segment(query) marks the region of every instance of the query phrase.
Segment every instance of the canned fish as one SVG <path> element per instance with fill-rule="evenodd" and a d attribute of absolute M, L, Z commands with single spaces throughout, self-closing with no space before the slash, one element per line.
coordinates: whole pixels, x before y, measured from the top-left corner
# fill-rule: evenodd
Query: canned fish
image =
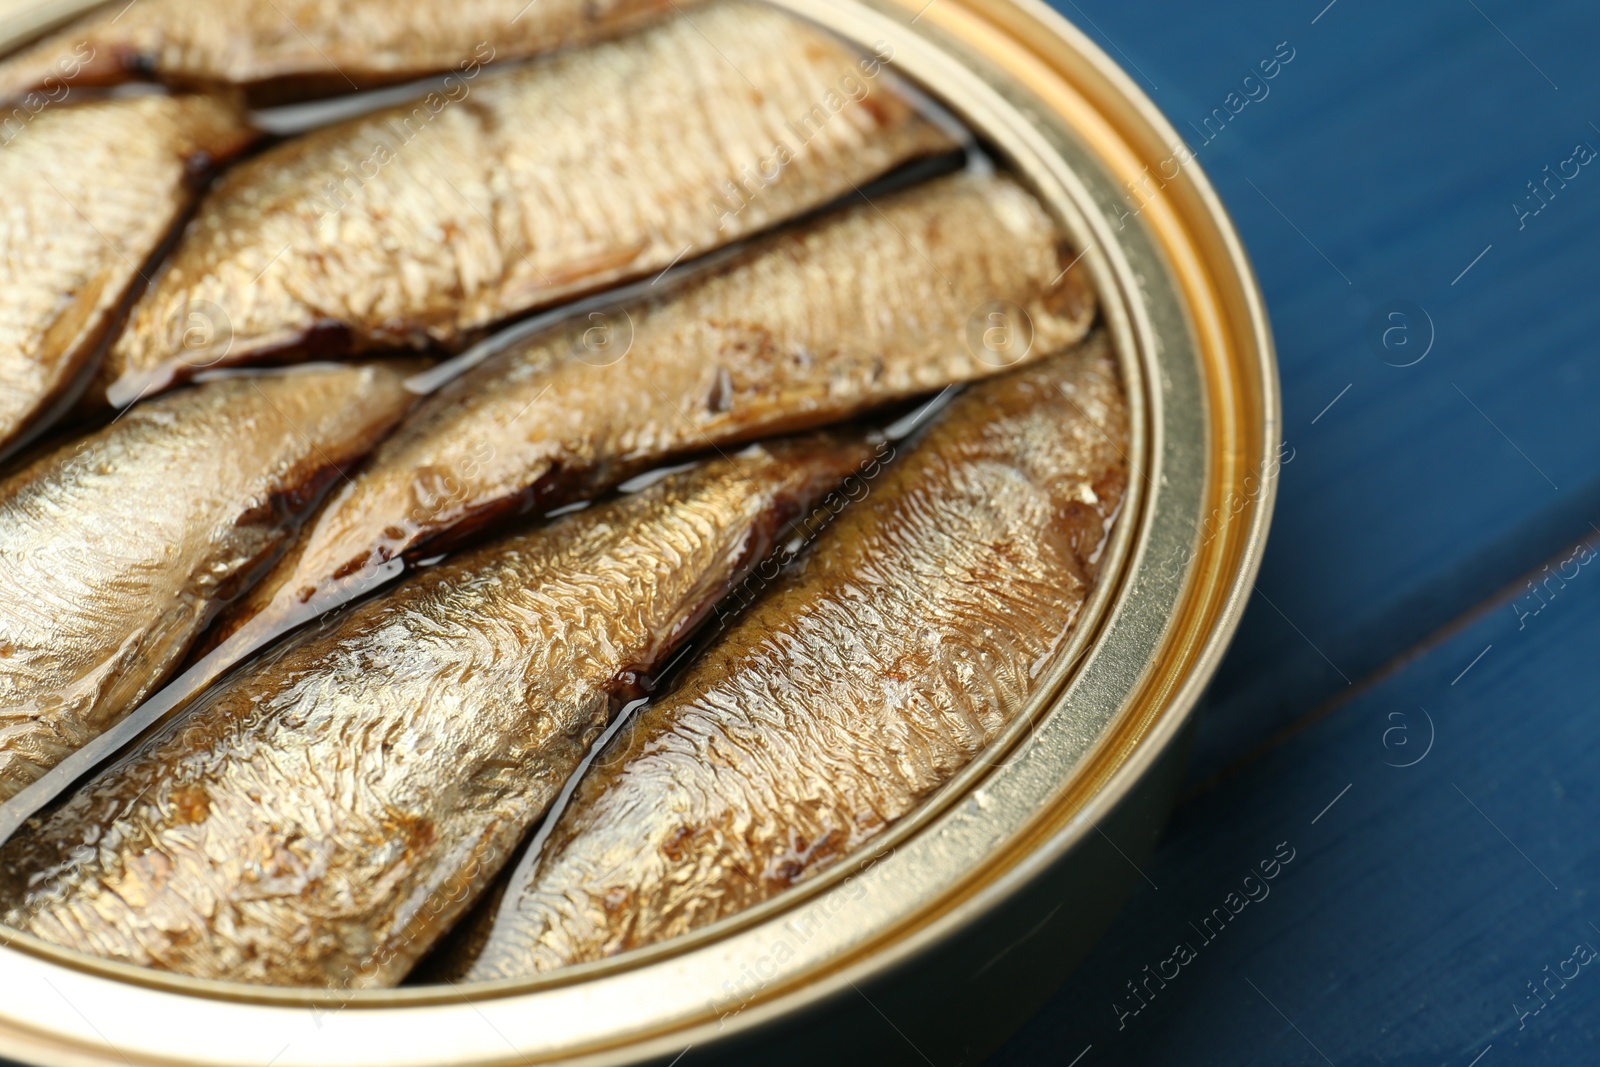
<path fill-rule="evenodd" d="M 321 504 L 297 481 L 274 538 L 299 537 L 269 577 L 146 663 L 145 688 L 56 748 L 40 747 L 7 792 L 0 1053 L 25 1062 L 334 1065 L 880 1061 L 976 1062 L 1042 1003 L 1116 911 L 1155 840 L 1181 775 L 1192 709 L 1233 631 L 1260 558 L 1275 493 L 1280 428 L 1271 332 L 1246 256 L 1192 152 L 1131 81 L 1085 37 L 1040 4 L 1015 0 L 802 0 L 553 5 L 532 15 L 490 1 L 359 14 L 326 36 L 281 34 L 283 14 L 162 24 L 162 3 L 140 14 L 95 13 L 14 54 L 0 84 L 16 103 L 6 142 L 22 144 L 48 114 L 141 95 L 98 87 L 135 78 L 243 95 L 257 128 L 299 134 L 228 170 L 149 286 L 135 290 L 87 401 L 180 418 L 231 366 L 289 352 L 346 358 L 407 348 L 454 357 L 408 383 L 429 396 L 394 428 L 387 412 L 364 471 Z M 582 625 L 532 622 L 557 597 L 650 610 L 573 657 L 504 661 L 503 650 L 562 647 Z M 371 240 L 397 259 L 402 284 L 328 267 L 339 240 Z M 199 306 L 226 320 L 227 346 L 196 360 L 168 334 Z M 368 760 L 378 815 L 306 785 Z M 489 660 L 416 659 L 450 627 L 484 641 L 515 620 Z M 280 839 L 271 776 L 297 758 L 281 808 L 309 805 L 323 837 Z M 17 440 L 60 416 L 67 385 L 50 385 L 18 420 Z M 585 122 L 605 128 L 616 153 L 553 162 Z M 130 463 L 117 423 L 76 439 L 75 449 Z M 551 523 L 485 543 L 476 532 L 524 511 L 550 511 Z M 83 7 L 64 3 L 15 26 L 13 39 Z M 466 211 L 400 198 L 406 188 L 460 199 Z M 570 175 L 601 175 L 599 200 L 572 189 Z M 827 299 L 832 335 L 818 339 L 812 302 Z M 718 360 L 683 366 L 711 330 Z M 407 689 L 423 662 L 452 681 Z M 327 620 L 255 654 L 325 606 Z M 388 218 L 409 212 L 424 223 L 384 237 Z M 256 135 L 226 119 L 229 154 Z M 286 218 L 261 215 L 268 193 L 293 204 Z M 396 797 L 444 799 L 415 816 Z M 410 569 L 397 591 L 351 604 Z M 649 562 L 670 549 L 673 581 Z"/>

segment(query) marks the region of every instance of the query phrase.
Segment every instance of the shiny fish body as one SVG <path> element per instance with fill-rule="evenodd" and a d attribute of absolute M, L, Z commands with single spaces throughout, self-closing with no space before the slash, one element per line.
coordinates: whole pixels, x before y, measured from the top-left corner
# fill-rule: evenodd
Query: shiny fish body
<path fill-rule="evenodd" d="M 0 64 L 0 99 L 23 99 L 31 91 L 43 95 L 59 93 L 62 86 L 114 84 L 134 79 L 153 79 L 181 87 L 242 86 L 257 105 L 352 91 L 462 68 L 489 58 L 509 60 L 614 36 L 696 1 L 686 0 L 512 0 L 284 0 L 264 4 L 259 0 L 139 0 L 137 4 L 113 3 L 30 46 Z"/>
<path fill-rule="evenodd" d="M 240 671 L 54 813 L 24 828 L 0 853 L 0 905 L 7 925 L 88 953 L 196 976 L 271 984 L 347 988 L 395 984 L 474 897 L 556 795 L 615 711 L 738 577 L 765 555 L 782 526 L 871 455 L 860 442 L 810 439 L 758 446 L 423 571 L 389 596 L 358 606 Z"/>
<path fill-rule="evenodd" d="M 141 404 L 106 428 L 40 457 L 0 484 L 0 799 L 7 799 L 128 713 L 178 665 L 217 605 L 240 591 L 292 537 L 298 521 L 343 464 L 363 454 L 411 404 L 399 370 L 379 367 L 307 367 L 296 373 L 221 380 Z"/>
<path fill-rule="evenodd" d="M 148 259 L 181 218 L 193 199 L 191 184 L 209 164 L 231 157 L 255 138 L 237 107 L 208 97 L 148 97 L 46 109 L 26 122 L 13 115 L 0 130 L 0 189 L 6 190 L 0 216 L 0 370 L 0 454 L 43 425 L 64 403 L 98 354 L 121 303 Z"/>
<path fill-rule="evenodd" d="M 754 905 L 830 866 L 901 818 L 982 750 L 1023 709 L 1037 677 L 1069 632 L 1095 578 L 1095 564 L 1126 485 L 1127 415 L 1114 364 L 1102 339 L 1071 353 L 974 387 L 955 403 L 923 441 L 838 519 L 810 557 L 734 623 L 671 692 L 627 726 L 584 779 L 529 873 L 513 879 L 470 980 L 523 976 L 669 939 Z"/>
<path fill-rule="evenodd" d="M 655 272 L 836 198 L 906 160 L 951 147 L 950 139 L 883 84 L 883 64 L 772 8 L 726 0 L 636 35 L 509 71 L 484 73 L 417 101 L 319 130 L 263 154 L 227 174 L 201 208 L 109 355 L 104 394 L 115 405 L 184 375 L 170 324 L 175 307 L 214 309 L 217 341 L 206 353 L 220 363 L 409 346 L 456 348 L 497 321 L 616 281 Z M 781 147 L 792 160 L 745 200 L 733 190 L 766 181 L 755 170 Z M 839 94 L 844 83 L 862 89 L 860 100 Z"/>
<path fill-rule="evenodd" d="M 350 484 L 335 491 L 283 562 L 223 619 L 214 637 L 245 651 L 304 615 L 373 579 L 382 563 L 450 538 L 510 510 L 547 508 L 578 499 L 676 455 L 848 418 L 864 409 L 998 372 L 998 355 L 973 342 L 975 310 L 1001 299 L 1025 310 L 1034 342 L 1022 359 L 1061 350 L 1084 336 L 1095 313 L 1094 295 L 1078 272 L 1065 270 L 1075 256 L 1041 204 L 1009 179 L 956 175 L 764 239 L 731 262 L 674 293 L 569 324 L 500 353 L 425 400 Z M 218 667 L 238 656 L 223 652 Z"/>

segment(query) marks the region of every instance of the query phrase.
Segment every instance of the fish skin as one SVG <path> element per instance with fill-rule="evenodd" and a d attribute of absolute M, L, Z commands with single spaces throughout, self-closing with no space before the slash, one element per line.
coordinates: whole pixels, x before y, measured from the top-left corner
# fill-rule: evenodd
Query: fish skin
<path fill-rule="evenodd" d="M 486 945 L 466 974 L 467 981 L 519 977 L 669 939 L 761 902 L 831 866 L 907 814 L 993 740 L 1025 706 L 1036 665 L 1058 649 L 1094 581 L 1097 557 L 1125 488 L 1126 411 L 1114 364 L 1102 336 L 1071 353 L 975 386 L 955 402 L 924 440 L 835 522 L 810 557 L 730 626 L 666 696 L 641 711 L 590 769 L 529 872 L 513 877 Z"/>
<path fill-rule="evenodd" d="M 24 826 L 0 854 L 0 907 L 5 925 L 103 957 L 206 978 L 341 988 L 394 985 L 477 895 L 553 799 L 616 710 L 649 684 L 644 680 L 741 574 L 767 553 L 781 528 L 872 454 L 860 439 L 823 437 L 758 445 L 420 572 L 388 596 L 365 602 L 278 647 L 233 676 L 56 811 Z"/>
<path fill-rule="evenodd" d="M 237 105 L 217 97 L 146 97 L 45 109 L 23 125 L 7 125 L 0 153 L 0 186 L 6 193 L 0 212 L 0 284 L 7 296 L 0 308 L 0 455 L 57 415 L 99 354 L 125 298 L 146 263 L 192 205 L 194 179 L 209 166 L 234 156 L 256 138 Z"/>
<path fill-rule="evenodd" d="M 175 309 L 198 301 L 225 310 L 227 342 L 217 361 L 243 363 L 310 353 L 325 356 L 396 347 L 459 348 L 500 320 L 626 279 L 648 275 L 830 201 L 905 161 L 955 147 L 951 139 L 881 81 L 860 78 L 864 58 L 838 40 L 777 10 L 738 0 L 725 0 L 625 39 L 556 56 L 519 69 L 484 73 L 452 98 L 440 93 L 316 131 L 263 153 L 226 174 L 203 204 L 111 351 L 99 390 L 115 406 L 184 375 L 166 325 Z M 743 180 L 779 145 L 794 142 L 797 154 L 742 210 L 733 210 L 725 186 Z M 858 101 L 836 96 L 842 110 L 820 119 L 803 151 L 789 122 L 805 113 L 847 76 L 872 89 Z"/>
<path fill-rule="evenodd" d="M 0 100 L 22 99 L 30 92 L 48 94 L 67 86 L 106 86 L 134 80 L 154 80 L 182 88 L 240 87 L 259 106 L 377 87 L 442 72 L 471 70 L 488 55 L 500 60 L 518 59 L 617 36 L 700 0 L 542 0 L 530 6 L 526 0 L 339 0 L 209 0 L 203 13 L 192 0 L 141 0 L 135 5 L 113 3 L 53 33 L 0 63 Z"/>
<path fill-rule="evenodd" d="M 362 455 L 411 403 L 400 368 L 339 366 L 215 381 L 141 404 L 105 428 L 44 454 L 0 484 L 0 800 L 8 799 L 134 708 L 177 667 L 218 604 L 237 594 L 279 552 L 340 466 Z"/>
<path fill-rule="evenodd" d="M 1095 297 L 1080 271 L 1064 272 L 1075 256 L 1041 204 L 1011 180 L 955 175 L 764 238 L 734 260 L 674 292 L 608 315 L 616 346 L 631 331 L 628 352 L 607 366 L 594 366 L 582 342 L 593 321 L 584 317 L 501 352 L 426 399 L 351 482 L 336 489 L 275 570 L 219 620 L 205 647 L 249 650 L 308 614 L 365 586 L 386 561 L 446 542 L 509 511 L 549 509 L 586 496 L 678 455 L 845 419 L 866 409 L 999 371 L 968 346 L 967 326 L 974 307 L 1003 297 L 1026 309 L 1035 329 L 1030 358 L 1066 347 L 1084 337 L 1095 315 Z M 236 661 L 243 651 L 219 654 L 214 670 Z"/>

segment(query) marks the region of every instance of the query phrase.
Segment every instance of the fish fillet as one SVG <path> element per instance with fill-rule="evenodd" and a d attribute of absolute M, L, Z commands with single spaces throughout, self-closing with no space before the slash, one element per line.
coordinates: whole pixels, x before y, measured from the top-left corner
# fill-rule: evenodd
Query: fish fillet
<path fill-rule="evenodd" d="M 104 429 L 41 456 L 0 484 L 0 800 L 7 799 L 132 710 L 175 668 L 218 605 L 241 591 L 291 538 L 299 520 L 344 464 L 362 455 L 412 403 L 399 367 L 305 367 L 296 372 L 219 380 L 139 405 Z"/>
<path fill-rule="evenodd" d="M 127 293 L 149 259 L 192 204 L 194 179 L 244 148 L 255 138 L 237 107 L 213 97 L 142 97 L 43 110 L 32 117 L 0 116 L 0 187 L 7 193 L 0 214 L 0 287 L 7 295 L 0 307 L 0 454 L 58 414 L 97 357 Z"/>
<path fill-rule="evenodd" d="M 802 564 L 732 624 L 671 692 L 639 713 L 584 779 L 530 870 L 514 877 L 469 979 L 522 977 L 672 938 L 766 900 L 829 867 L 901 819 L 989 744 L 1024 707 L 1040 673 L 1072 627 L 1095 578 L 1096 562 L 1126 486 L 1127 411 L 1107 344 L 1100 338 L 1067 354 L 976 386 L 957 400 L 921 443 L 837 520 Z"/>
<path fill-rule="evenodd" d="M 148 78 L 181 87 L 242 86 L 257 105 L 364 89 L 447 71 L 472 74 L 483 61 L 516 59 L 617 35 L 699 0 L 457 0 L 451 4 L 432 0 L 214 0 L 141 0 L 133 5 L 119 0 L 57 31 L 0 63 L 0 100 L 26 99 L 28 93 L 57 94 L 65 87 L 107 85 Z"/>
<path fill-rule="evenodd" d="M 220 310 L 218 340 L 208 352 L 218 364 L 401 347 L 456 349 L 499 320 L 628 278 L 650 274 L 827 202 L 909 159 L 953 147 L 951 140 L 884 84 L 883 62 L 769 7 L 725 0 L 633 36 L 461 83 L 455 89 L 320 130 L 264 153 L 227 174 L 201 207 L 109 354 L 102 385 L 105 399 L 117 406 L 186 374 L 171 324 L 175 311 L 197 305 Z"/>

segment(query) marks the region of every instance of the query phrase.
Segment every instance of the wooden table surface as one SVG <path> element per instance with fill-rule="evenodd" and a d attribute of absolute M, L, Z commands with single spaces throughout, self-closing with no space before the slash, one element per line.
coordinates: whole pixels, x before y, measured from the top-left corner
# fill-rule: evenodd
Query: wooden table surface
<path fill-rule="evenodd" d="M 1600 11 L 1593 3 L 1450 0 L 1401 5 L 1358 0 L 1225 0 L 1208 4 L 1054 0 L 1126 68 L 1192 142 L 1250 249 L 1275 324 L 1290 446 L 1265 564 L 1238 637 L 1202 708 L 1190 787 L 1128 908 L 1067 986 L 992 1061 L 994 1066 L 1115 1064 L 1562 1065 L 1600 1062 L 1600 865 L 1600 390 L 1595 293 L 1600 290 Z M 1265 87 L 1242 79 L 1277 50 L 1294 56 Z M 1205 116 L 1257 96 L 1206 134 Z M 1285 854 L 1270 883 L 1248 875 Z"/>

